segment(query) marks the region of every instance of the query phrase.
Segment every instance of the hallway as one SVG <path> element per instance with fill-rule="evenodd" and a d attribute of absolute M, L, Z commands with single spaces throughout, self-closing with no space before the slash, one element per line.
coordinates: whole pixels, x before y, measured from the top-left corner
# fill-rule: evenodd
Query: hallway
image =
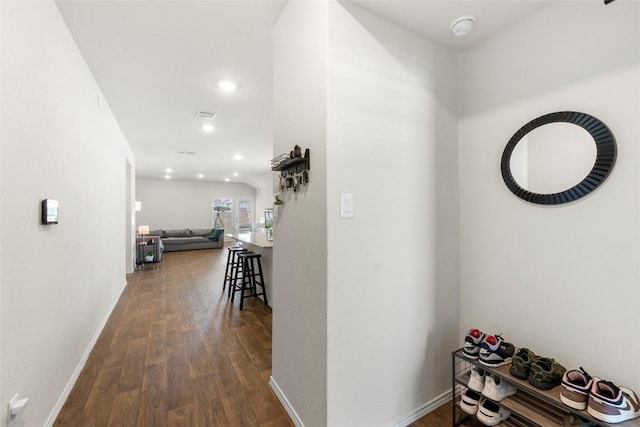
<path fill-rule="evenodd" d="M 228 302 L 221 285 L 226 259 L 226 250 L 213 249 L 164 253 L 162 263 L 147 265 L 145 270 L 128 275 L 128 284 L 109 319 L 76 384 L 56 421 L 55 426 L 245 426 L 293 426 L 268 384 L 271 364 L 271 309 L 256 301 L 246 300 L 244 312 Z"/>

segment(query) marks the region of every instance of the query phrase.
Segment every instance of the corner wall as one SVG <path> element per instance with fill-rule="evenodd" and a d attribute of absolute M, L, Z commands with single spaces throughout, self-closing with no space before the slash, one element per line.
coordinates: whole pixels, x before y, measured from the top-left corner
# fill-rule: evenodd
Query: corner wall
<path fill-rule="evenodd" d="M 287 152 L 296 144 L 311 148 L 311 179 L 304 193 L 287 193 L 275 230 L 274 255 L 274 292 L 278 293 L 274 307 L 272 383 L 297 423 L 307 426 L 407 425 L 448 398 L 450 351 L 455 348 L 458 328 L 458 234 L 456 85 L 457 56 L 420 37 L 348 3 L 324 2 L 289 2 L 275 29 L 274 85 L 275 153 Z M 354 193 L 355 218 L 340 219 L 340 193 Z"/>
<path fill-rule="evenodd" d="M 638 327 L 640 316 L 637 306 L 640 299 L 640 197 L 640 3 L 619 1 L 606 6 L 599 2 L 557 2 L 479 47 L 462 55 L 461 62 L 462 105 L 464 109 L 460 125 L 461 274 L 460 337 L 470 328 L 477 327 L 491 333 L 504 332 L 504 338 L 518 346 L 525 346 L 542 355 L 553 357 L 570 370 L 582 366 L 592 374 L 639 390 L 640 386 Z M 608 180 L 592 194 L 576 202 L 560 206 L 538 206 L 522 201 L 509 192 L 500 176 L 500 159 L 506 142 L 525 123 L 543 114 L 565 110 L 581 111 L 595 116 L 608 125 L 618 141 L 618 160 Z"/>
<path fill-rule="evenodd" d="M 288 191 L 282 197 L 284 202 L 275 221 L 273 257 L 273 320 L 272 385 L 290 404 L 289 409 L 297 412 L 291 416 L 308 427 L 327 425 L 326 412 L 326 379 L 327 263 L 326 166 L 327 28 L 327 3 L 323 1 L 302 2 L 292 1 L 287 3 L 274 29 L 274 154 L 289 153 L 297 143 L 304 149 L 309 148 L 311 157 L 310 181 L 303 190 L 295 193 Z"/>
<path fill-rule="evenodd" d="M 327 173 L 328 261 L 328 384 L 327 388 L 328 426 L 359 426 L 406 425 L 443 403 L 450 386 L 450 352 L 457 346 L 458 314 L 458 269 L 457 117 L 455 101 L 457 88 L 457 56 L 421 37 L 347 2 L 329 2 L 329 76 Z M 353 193 L 355 218 L 340 218 L 340 193 Z"/>
<path fill-rule="evenodd" d="M 74 42 L 53 0 L 33 2 L 1 2 L 1 20 L 2 91 L 0 192 L 2 196 L 0 215 L 0 240 L 2 247 L 0 343 L 2 365 L 0 372 L 0 422 L 6 424 L 6 404 L 14 393 L 31 399 L 17 425 L 42 426 L 52 422 L 79 368 L 125 284 L 126 239 L 123 231 L 127 229 L 125 214 L 126 160 L 134 164 L 126 141 L 103 99 L 101 111 L 98 107 L 99 89 Z M 60 201 L 60 223 L 56 225 L 40 225 L 40 201 L 46 197 Z"/>

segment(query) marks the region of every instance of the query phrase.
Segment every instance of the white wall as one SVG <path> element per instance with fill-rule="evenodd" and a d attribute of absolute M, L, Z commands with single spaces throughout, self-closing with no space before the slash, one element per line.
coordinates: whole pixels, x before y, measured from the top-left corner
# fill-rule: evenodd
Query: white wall
<path fill-rule="evenodd" d="M 272 382 L 292 407 L 297 420 L 306 426 L 358 426 L 406 424 L 448 397 L 450 352 L 457 344 L 458 319 L 457 256 L 458 232 L 456 90 L 457 57 L 422 38 L 348 4 L 333 2 L 289 2 L 275 28 L 274 90 L 275 154 L 289 151 L 295 143 L 311 148 L 311 180 L 305 193 L 287 193 L 276 224 L 274 250 L 274 288 L 278 304 L 274 306 Z M 355 219 L 339 219 L 340 192 L 353 192 L 355 199 Z"/>
<path fill-rule="evenodd" d="M 255 192 L 256 196 L 256 218 L 264 217 L 264 208 L 273 208 L 273 196 L 274 192 L 273 187 L 273 176 L 277 174 L 270 171 L 268 173 L 261 177 L 260 182 L 254 181 Z"/>
<path fill-rule="evenodd" d="M 526 135 L 526 143 L 528 147 L 527 164 L 528 176 L 528 187 L 523 187 L 530 191 L 543 194 L 550 194 L 564 191 L 578 184 L 589 174 L 595 163 L 597 150 L 592 137 L 585 129 L 574 124 L 562 123 L 552 123 L 537 128 Z"/>
<path fill-rule="evenodd" d="M 640 288 L 640 239 L 639 157 L 640 123 L 640 3 L 619 1 L 606 6 L 599 2 L 557 2 L 478 48 L 461 55 L 461 75 L 463 116 L 460 125 L 461 275 L 460 334 L 461 338 L 468 328 L 477 327 L 491 333 L 504 332 L 504 338 L 518 346 L 527 346 L 539 354 L 554 357 L 570 369 L 582 366 L 594 375 L 640 390 L 640 343 L 638 336 Z M 608 180 L 590 196 L 568 205 L 547 207 L 530 204 L 515 197 L 502 182 L 499 163 L 505 145 L 514 132 L 527 122 L 543 114 L 562 110 L 582 111 L 601 119 L 615 134 L 619 151 L 616 165 Z"/>
<path fill-rule="evenodd" d="M 456 55 L 419 36 L 348 3 L 330 2 L 327 180 L 328 238 L 328 426 L 405 425 L 443 401 L 436 400 L 450 389 L 450 351 L 457 346 L 458 314 L 458 268 L 457 120 L 455 107 L 457 66 Z M 355 218 L 340 219 L 340 193 L 353 193 Z"/>
<path fill-rule="evenodd" d="M 51 421 L 73 378 L 125 284 L 126 239 L 123 231 L 127 228 L 125 216 L 126 161 L 134 163 L 127 144 L 104 99 L 100 111 L 97 102 L 100 91 L 66 27 L 53 1 L 33 2 L 2 2 L 1 36 L 2 78 L 2 156 L 0 169 L 2 202 L 0 217 L 2 254 L 0 323 L 1 329 L 0 423 L 6 423 L 6 403 L 15 393 L 31 399 L 19 425 L 42 426 Z M 60 223 L 56 225 L 40 225 L 40 201 L 46 197 L 60 201 Z"/>
<path fill-rule="evenodd" d="M 280 207 L 279 218 L 275 223 L 273 257 L 273 322 L 272 385 L 286 398 L 297 413 L 297 417 L 308 427 L 326 425 L 326 327 L 327 311 L 326 300 L 327 274 L 326 171 L 326 104 L 327 2 L 293 2 L 287 4 L 274 28 L 274 153 L 288 153 L 297 144 L 311 151 L 310 182 L 303 191 L 282 194 L 285 204 Z"/>
<path fill-rule="evenodd" d="M 231 197 L 235 198 L 245 196 L 255 197 L 255 190 L 246 184 L 226 182 L 196 181 L 136 178 L 136 200 L 142 202 L 142 211 L 136 213 L 136 225 L 149 225 L 151 230 L 161 229 L 204 228 L 212 227 L 213 223 L 212 210 L 212 198 L 217 197 Z"/>

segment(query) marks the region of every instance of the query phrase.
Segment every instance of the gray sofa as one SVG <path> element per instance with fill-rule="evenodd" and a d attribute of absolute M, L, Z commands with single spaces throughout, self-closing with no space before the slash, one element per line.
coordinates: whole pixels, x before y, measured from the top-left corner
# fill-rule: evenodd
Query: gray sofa
<path fill-rule="evenodd" d="M 165 252 L 200 249 L 221 248 L 224 246 L 224 229 L 217 229 L 216 234 L 212 228 L 200 229 L 186 229 L 168 230 L 151 230 L 148 236 L 159 236 L 161 239 L 160 245 L 161 251 Z"/>

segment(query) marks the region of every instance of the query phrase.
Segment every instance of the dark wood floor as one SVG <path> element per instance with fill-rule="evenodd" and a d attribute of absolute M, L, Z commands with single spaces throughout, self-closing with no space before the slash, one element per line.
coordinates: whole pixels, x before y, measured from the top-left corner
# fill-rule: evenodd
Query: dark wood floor
<path fill-rule="evenodd" d="M 450 402 L 441 406 L 434 411 L 428 414 L 410 425 L 409 427 L 451 427 L 452 425 L 451 403 Z M 469 417 L 464 423 L 460 424 L 461 427 L 487 427 L 474 417 Z M 463 414 L 459 410 L 459 414 Z"/>
<path fill-rule="evenodd" d="M 127 276 L 128 283 L 54 425 L 59 426 L 146 426 L 150 427 L 175 426 L 258 426 L 273 427 L 294 425 L 268 385 L 271 369 L 271 310 L 260 302 L 249 300 L 242 312 L 228 301 L 221 289 L 227 250 L 212 249 L 165 253 L 162 262 Z M 447 404 L 414 423 L 414 427 L 443 427 L 451 425 L 450 406 Z"/>

